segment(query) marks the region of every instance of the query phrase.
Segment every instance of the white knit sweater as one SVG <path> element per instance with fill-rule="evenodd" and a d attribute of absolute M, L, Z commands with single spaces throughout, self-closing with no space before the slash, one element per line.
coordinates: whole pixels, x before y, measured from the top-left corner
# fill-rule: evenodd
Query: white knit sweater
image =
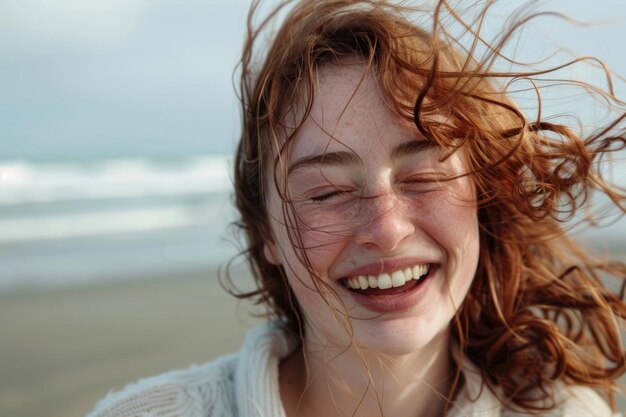
<path fill-rule="evenodd" d="M 88 417 L 286 417 L 281 401 L 278 382 L 278 363 L 296 347 L 276 324 L 268 323 L 257 328 L 250 332 L 239 352 L 201 366 L 194 366 L 185 370 L 175 371 L 140 381 L 117 393 L 111 394 L 99 402 Z M 462 370 L 465 381 L 463 388 L 455 400 L 455 406 L 448 412 L 448 417 L 512 417 L 525 415 L 502 410 L 502 406 L 493 393 L 482 384 L 480 374 L 475 366 L 466 360 Z M 622 414 L 612 414 L 604 401 L 591 389 L 580 387 L 562 387 L 561 392 L 563 400 L 560 407 L 542 416 L 547 417 L 618 417 Z"/>

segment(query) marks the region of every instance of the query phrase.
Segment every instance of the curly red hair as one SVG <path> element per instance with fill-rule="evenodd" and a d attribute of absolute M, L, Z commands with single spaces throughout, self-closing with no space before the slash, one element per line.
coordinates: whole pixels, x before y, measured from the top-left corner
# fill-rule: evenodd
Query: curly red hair
<path fill-rule="evenodd" d="M 626 355 L 620 336 L 619 321 L 626 316 L 623 294 L 615 294 L 604 285 L 612 278 L 621 284 L 626 277 L 626 264 L 599 259 L 584 251 L 567 233 L 567 220 L 592 207 L 591 194 L 599 192 L 609 197 L 619 216 L 625 212 L 625 190 L 607 181 L 602 175 L 605 158 L 625 147 L 624 106 L 611 92 L 573 81 L 568 84 L 609 103 L 613 119 L 589 135 L 566 123 L 566 118 L 541 119 L 541 92 L 547 85 L 542 77 L 558 69 L 501 72 L 493 68 L 497 61 L 508 60 L 502 50 L 518 28 L 537 15 L 521 16 L 494 42 L 488 43 L 480 36 L 480 24 L 489 7 L 482 8 L 475 21 L 465 22 L 446 0 L 439 1 L 431 15 L 431 29 L 423 30 L 409 20 L 417 11 L 380 1 L 323 0 L 297 2 L 287 15 L 259 67 L 254 52 L 261 33 L 284 10 L 281 6 L 255 27 L 253 22 L 258 4 L 253 4 L 249 20 L 249 33 L 241 64 L 241 100 L 243 107 L 243 131 L 235 162 L 236 203 L 242 218 L 238 223 L 247 240 L 246 255 L 259 288 L 255 292 L 237 293 L 238 297 L 251 297 L 268 306 L 271 315 L 285 319 L 289 330 L 302 336 L 299 307 L 281 268 L 266 261 L 262 246 L 271 236 L 264 192 L 277 165 L 277 156 L 287 151 L 299 127 L 287 130 L 284 117 L 299 108 L 300 123 L 307 117 L 313 98 L 316 67 L 349 56 L 361 56 L 376 76 L 385 98 L 398 115 L 414 122 L 422 134 L 450 153 L 462 147 L 466 150 L 469 170 L 478 190 L 478 213 L 480 224 L 480 261 L 472 287 L 453 323 L 453 333 L 464 355 L 479 366 L 489 387 L 499 386 L 504 404 L 533 412 L 555 407 L 550 390 L 555 381 L 601 388 L 612 399 L 616 379 L 626 370 Z M 537 89 L 536 120 L 532 120 L 507 97 L 512 84 L 522 79 Z M 471 40 L 465 49 L 445 25 L 451 20 L 459 23 Z"/>

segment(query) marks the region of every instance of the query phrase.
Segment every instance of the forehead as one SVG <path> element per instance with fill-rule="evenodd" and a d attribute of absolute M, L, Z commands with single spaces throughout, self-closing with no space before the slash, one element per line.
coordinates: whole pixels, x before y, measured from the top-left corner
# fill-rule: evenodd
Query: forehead
<path fill-rule="evenodd" d="M 389 112 L 391 111 L 384 106 L 384 98 L 376 78 L 371 69 L 366 67 L 362 62 L 348 62 L 337 64 L 327 64 L 320 66 L 316 73 L 315 84 L 313 106 L 309 116 L 319 123 L 323 123 L 323 126 L 337 124 L 350 124 L 351 118 L 379 113 L 384 108 Z"/>
<path fill-rule="evenodd" d="M 361 62 L 353 60 L 336 64 L 325 64 L 319 67 L 313 81 L 313 99 L 311 108 L 292 144 L 291 158 L 305 154 L 317 153 L 340 148 L 349 149 L 357 153 L 366 153 L 385 145 L 392 145 L 393 138 L 414 138 L 418 135 L 417 130 L 411 122 L 401 118 L 393 112 L 381 90 L 375 75 Z M 301 115 L 295 115 L 297 119 L 301 119 Z"/>

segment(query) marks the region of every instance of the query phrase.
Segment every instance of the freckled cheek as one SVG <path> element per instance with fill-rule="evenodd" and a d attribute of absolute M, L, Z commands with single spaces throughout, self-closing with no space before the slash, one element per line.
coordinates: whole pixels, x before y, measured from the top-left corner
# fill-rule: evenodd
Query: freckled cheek
<path fill-rule="evenodd" d="M 465 244 L 471 244 L 478 240 L 478 223 L 477 208 L 469 203 L 456 203 L 464 205 L 456 205 L 452 204 L 449 210 L 447 223 L 448 225 L 449 233 L 455 235 L 460 242 L 466 241 Z"/>
<path fill-rule="evenodd" d="M 433 223 L 438 225 L 433 233 L 435 238 L 446 251 L 448 271 L 450 279 L 451 291 L 456 306 L 460 305 L 474 277 L 479 257 L 479 237 L 477 211 L 475 207 L 466 202 L 461 203 L 457 201 L 448 203 L 437 215 Z"/>
<path fill-rule="evenodd" d="M 341 242 L 351 237 L 355 228 L 355 222 L 351 210 L 338 210 L 334 211 L 328 211 L 324 213 L 297 213 L 298 222 L 297 223 L 297 228 L 303 240 L 309 243 L 307 247 L 313 248 L 322 246 L 331 245 Z"/>
<path fill-rule="evenodd" d="M 299 236 L 298 248 L 294 250 L 303 250 L 314 269 L 319 273 L 323 275 L 327 273 L 329 269 L 346 244 L 352 239 L 354 230 L 354 225 L 347 221 L 345 214 L 331 214 L 321 215 L 319 214 L 314 217 L 299 216 L 299 221 L 297 225 L 297 232 Z"/>
<path fill-rule="evenodd" d="M 450 188 L 446 193 L 442 193 L 439 198 L 429 201 L 430 208 L 429 212 L 433 214 L 434 219 L 443 229 L 448 229 L 452 232 L 461 232 L 475 229 L 477 226 L 477 211 L 475 194 L 472 183 L 466 177 L 452 183 Z"/>
<path fill-rule="evenodd" d="M 471 192 L 462 194 L 458 193 L 440 193 L 413 205 L 415 212 L 415 220 L 418 226 L 435 240 L 449 251 L 458 252 L 464 258 L 469 255 L 468 251 L 474 252 L 478 246 L 478 226 L 477 209 Z"/>
<path fill-rule="evenodd" d="M 350 234 L 345 231 L 309 230 L 309 231 L 300 231 L 302 247 L 306 253 L 314 268 L 322 272 L 320 268 L 324 269 L 337 255 L 345 244 L 350 238 Z"/>

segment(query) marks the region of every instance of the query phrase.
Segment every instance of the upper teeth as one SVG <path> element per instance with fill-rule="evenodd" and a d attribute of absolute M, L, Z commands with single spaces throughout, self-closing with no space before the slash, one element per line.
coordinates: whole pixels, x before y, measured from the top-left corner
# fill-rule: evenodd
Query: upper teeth
<path fill-rule="evenodd" d="M 389 273 L 385 273 L 378 275 L 361 275 L 346 279 L 347 287 L 354 289 L 361 289 L 374 288 L 387 289 L 393 287 L 399 287 L 412 279 L 418 280 L 421 277 L 426 275 L 430 269 L 428 264 L 423 265 L 418 265 Z"/>

